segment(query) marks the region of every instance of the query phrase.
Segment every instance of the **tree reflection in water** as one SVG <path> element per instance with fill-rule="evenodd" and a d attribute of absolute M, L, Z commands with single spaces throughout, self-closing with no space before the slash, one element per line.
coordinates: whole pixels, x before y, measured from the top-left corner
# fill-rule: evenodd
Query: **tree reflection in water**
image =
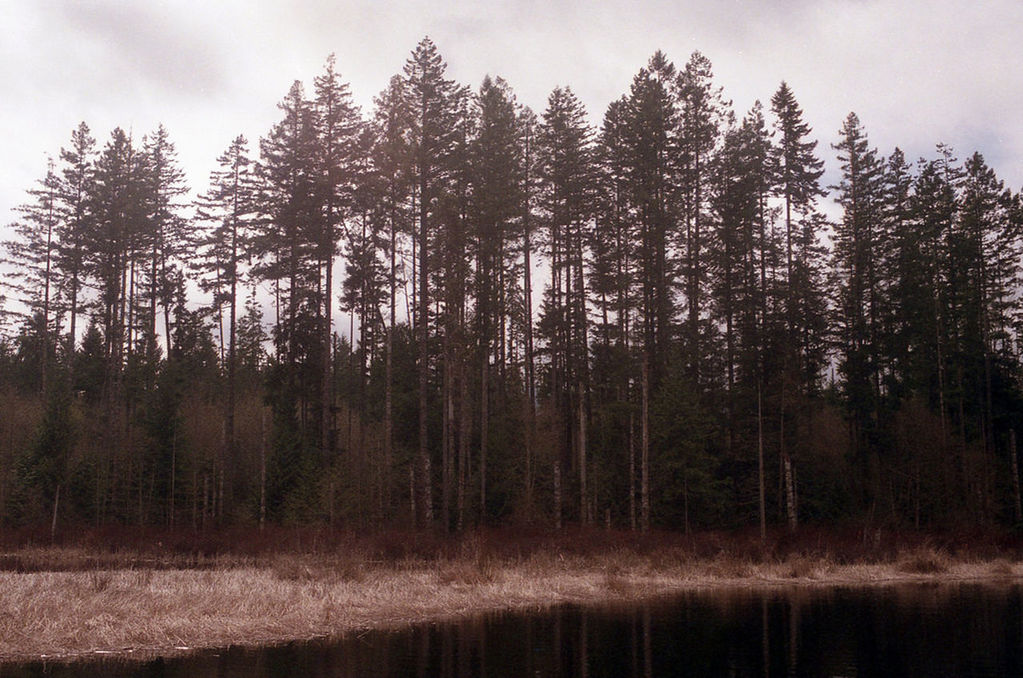
<path fill-rule="evenodd" d="M 399 632 L 372 631 L 352 634 L 344 638 L 261 648 L 237 648 L 142 664 L 106 661 L 69 664 L 0 665 L 1 678 L 86 676 L 121 677 L 274 678 L 299 675 L 314 678 L 380 677 L 501 678 L 536 676 L 570 678 L 646 678 L 696 675 L 752 677 L 857 675 L 898 676 L 955 675 L 994 677 L 1023 675 L 1023 625 L 1020 586 L 1000 585 L 931 585 L 835 589 L 790 588 L 756 592 L 749 590 L 699 593 L 638 605 L 601 608 L 561 607 L 524 614 L 499 614 L 455 623 L 422 625 Z"/>

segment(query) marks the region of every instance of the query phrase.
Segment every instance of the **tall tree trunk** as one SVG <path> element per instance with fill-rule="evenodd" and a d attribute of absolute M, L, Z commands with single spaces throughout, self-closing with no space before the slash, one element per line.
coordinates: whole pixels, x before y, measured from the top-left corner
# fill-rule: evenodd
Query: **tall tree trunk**
<path fill-rule="evenodd" d="M 649 447 L 650 443 L 649 408 L 650 387 L 649 382 L 649 358 L 645 350 L 642 363 L 641 388 L 641 530 L 648 533 L 650 525 Z"/>
<path fill-rule="evenodd" d="M 587 493 L 587 441 L 585 395 L 582 378 L 578 383 L 578 431 L 580 498 L 580 522 L 584 525 L 590 524 L 590 516 Z"/>
<path fill-rule="evenodd" d="M 481 422 L 480 441 L 480 525 L 485 524 L 486 520 L 487 486 L 487 462 L 489 435 L 489 342 L 485 341 L 481 347 L 482 355 L 480 397 Z"/>
<path fill-rule="evenodd" d="M 765 492 L 764 444 L 763 421 L 762 394 L 762 379 L 758 374 L 757 389 L 757 442 L 758 464 L 759 505 L 760 533 L 762 542 L 766 540 L 766 515 Z"/>
<path fill-rule="evenodd" d="M 561 531 L 563 523 L 562 473 L 561 469 L 562 461 L 560 455 L 556 453 L 553 465 L 553 490 L 554 500 L 555 528 Z"/>
<path fill-rule="evenodd" d="M 386 468 L 390 469 L 393 462 L 393 383 L 394 379 L 393 370 L 393 348 L 396 317 L 396 217 L 392 208 L 390 226 L 389 301 L 389 317 L 385 340 L 384 426 L 384 458 L 383 462 Z"/>
<path fill-rule="evenodd" d="M 469 401 L 468 372 L 466 365 L 466 359 L 463 353 L 459 362 L 459 415 L 460 419 L 459 430 L 457 509 L 457 531 L 462 531 L 465 524 L 466 495 L 468 478 L 472 420 L 471 405 Z"/>
<path fill-rule="evenodd" d="M 325 260 L 323 300 L 324 317 L 322 333 L 321 391 L 320 432 L 320 451 L 325 454 L 332 452 L 331 437 L 331 409 L 333 404 L 332 307 L 334 240 L 332 207 L 328 206 L 328 212 L 325 237 Z M 232 333 L 234 320 L 232 315 Z"/>
<path fill-rule="evenodd" d="M 634 438 L 634 414 L 630 410 L 629 415 L 628 442 L 629 480 L 629 505 L 630 527 L 631 531 L 636 531 L 637 527 L 636 496 L 636 466 Z"/>
<path fill-rule="evenodd" d="M 796 509 L 795 473 L 790 456 L 786 453 L 783 454 L 783 464 L 785 484 L 785 497 L 786 513 L 788 524 L 790 531 L 795 531 L 798 526 L 798 519 Z"/>
<path fill-rule="evenodd" d="M 418 318 L 417 326 L 418 342 L 418 456 L 419 476 L 417 492 L 422 525 L 433 524 L 433 512 L 431 490 L 431 474 L 428 441 L 429 332 L 429 266 L 428 213 L 429 203 L 426 176 L 421 174 L 419 229 L 419 279 L 417 304 Z"/>
<path fill-rule="evenodd" d="M 1023 501 L 1021 501 L 1021 495 L 1020 482 L 1015 429 L 1010 429 L 1010 458 L 1014 504 L 1013 505 L 1015 522 L 1018 523 L 1023 519 Z"/>
<path fill-rule="evenodd" d="M 42 346 L 40 370 L 40 391 L 45 394 L 47 389 L 48 369 L 50 349 L 50 308 L 51 286 L 52 246 L 54 218 L 53 211 L 53 197 L 51 188 L 51 193 L 47 200 L 48 204 L 48 212 L 46 220 L 46 243 L 44 281 L 44 293 L 42 339 Z M 50 170 L 52 173 L 52 163 Z M 59 340 L 59 336 L 55 338 Z"/>
<path fill-rule="evenodd" d="M 266 502 L 266 449 L 267 445 L 266 436 L 266 408 L 261 406 L 260 411 L 260 495 L 259 518 L 259 528 L 261 532 L 265 527 L 267 507 Z"/>
<path fill-rule="evenodd" d="M 172 434 L 171 459 L 171 472 L 169 494 L 169 516 L 168 523 L 170 528 L 173 529 L 175 525 L 175 511 L 177 460 L 177 432 L 175 428 Z"/>
<path fill-rule="evenodd" d="M 443 409 L 442 426 L 442 514 L 443 531 L 448 532 L 451 527 L 451 505 L 454 445 L 454 398 L 453 351 L 451 334 L 453 324 L 449 319 L 444 336 L 444 356 L 442 392 L 442 405 Z"/>
<path fill-rule="evenodd" d="M 55 542 L 58 514 L 61 486 L 60 482 L 56 486 L 53 507 L 51 526 L 51 544 Z"/>
<path fill-rule="evenodd" d="M 526 460 L 526 504 L 530 517 L 533 511 L 533 439 L 536 417 L 533 344 L 531 265 L 531 236 L 530 231 L 528 198 L 523 218 L 524 296 L 525 364 L 526 410 L 525 454 Z"/>
<path fill-rule="evenodd" d="M 232 269 L 229 298 L 230 307 L 229 312 L 228 383 L 226 422 L 226 448 L 224 458 L 227 462 L 233 464 L 236 458 L 237 441 L 236 430 L 237 374 L 237 321 L 238 243 L 237 224 L 234 222 L 232 229 L 231 253 Z"/>

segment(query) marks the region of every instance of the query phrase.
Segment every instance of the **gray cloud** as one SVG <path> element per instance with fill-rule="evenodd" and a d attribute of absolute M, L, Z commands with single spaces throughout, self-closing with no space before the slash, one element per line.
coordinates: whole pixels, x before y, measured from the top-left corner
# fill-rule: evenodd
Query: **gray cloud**
<path fill-rule="evenodd" d="M 0 20 L 9 28 L 0 39 L 0 123 L 9 133 L 0 169 L 0 225 L 10 221 L 11 210 L 45 169 L 45 153 L 55 154 L 79 120 L 87 119 L 102 144 L 113 125 L 132 127 L 140 134 L 165 122 L 193 185 L 200 190 L 217 156 L 238 132 L 255 142 L 277 118 L 276 104 L 296 77 L 310 83 L 331 51 L 360 104 L 367 108 L 425 34 L 437 43 L 453 77 L 476 88 L 486 73 L 506 78 L 522 102 L 541 112 L 554 86 L 571 85 L 598 125 L 609 102 L 626 92 L 633 76 L 657 48 L 682 66 L 695 49 L 712 59 L 716 78 L 740 116 L 757 98 L 766 103 L 783 78 L 791 84 L 834 174 L 831 145 L 846 114 L 855 109 L 882 154 L 899 144 L 910 159 L 931 154 L 936 141 L 950 143 L 963 158 L 977 148 L 1015 189 L 1023 185 L 1023 61 L 1017 37 L 1023 25 L 1023 5 L 1016 0 L 930 2 L 923 0 L 813 0 L 685 2 L 666 0 L 584 2 L 580 0 L 521 0 L 503 3 L 365 0 L 147 0 L 8 0 L 0 4 Z"/>
<path fill-rule="evenodd" d="M 217 92 L 228 82 L 223 49 L 209 29 L 210 15 L 197 8 L 174 11 L 168 3 L 152 2 L 71 2 L 42 3 L 54 31 L 64 34 L 64 39 L 96 54 L 98 62 L 93 66 L 106 71 L 105 83 L 111 87 L 147 84 L 163 89 L 172 96 L 195 97 Z"/>

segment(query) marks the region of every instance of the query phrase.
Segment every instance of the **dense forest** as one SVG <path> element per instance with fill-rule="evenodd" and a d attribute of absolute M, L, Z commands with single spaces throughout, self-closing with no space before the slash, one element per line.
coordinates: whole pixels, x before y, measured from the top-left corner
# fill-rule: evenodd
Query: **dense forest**
<path fill-rule="evenodd" d="M 7 265 L 0 347 L 0 526 L 118 524 L 203 528 L 223 525 L 328 524 L 359 529 L 402 524 L 456 531 L 483 524 L 598 524 L 639 530 L 787 526 L 848 521 L 915 527 L 1022 522 L 1015 433 L 1023 422 L 1020 259 L 1023 242 L 1021 202 L 976 152 L 964 160 L 940 143 L 929 160 L 877 152 L 855 113 L 840 122 L 837 145 L 820 149 L 794 93 L 783 81 L 767 103 L 737 114 L 699 52 L 679 68 L 657 51 L 595 128 L 570 88 L 555 88 L 540 116 L 519 103 L 503 79 L 486 77 L 476 90 L 451 80 L 433 42 L 424 38 L 366 113 L 357 108 L 332 56 L 309 90 L 296 81 L 279 104 L 280 119 L 255 145 L 238 135 L 217 158 L 205 192 L 193 194 L 163 126 L 139 140 L 118 128 L 101 144 L 83 122 L 26 198 L 2 251 Z M 823 154 L 838 158 L 840 179 L 824 186 Z"/>

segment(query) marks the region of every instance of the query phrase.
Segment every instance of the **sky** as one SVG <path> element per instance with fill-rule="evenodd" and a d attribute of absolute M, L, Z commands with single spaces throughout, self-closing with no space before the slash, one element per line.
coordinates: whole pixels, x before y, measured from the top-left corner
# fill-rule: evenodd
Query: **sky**
<path fill-rule="evenodd" d="M 164 123 L 192 188 L 203 191 L 216 158 L 237 134 L 245 134 L 252 148 L 279 118 L 277 106 L 295 79 L 304 81 L 308 92 L 330 53 L 365 113 L 423 36 L 432 38 L 448 65 L 449 76 L 476 89 L 487 73 L 505 78 L 521 101 L 542 114 L 548 94 L 557 86 L 569 85 L 587 108 L 593 125 L 598 125 L 608 104 L 626 92 L 632 78 L 658 48 L 681 67 L 697 49 L 713 62 L 715 79 L 740 116 L 759 99 L 766 105 L 782 80 L 787 81 L 804 111 L 828 168 L 827 181 L 837 181 L 837 162 L 831 146 L 847 113 L 856 111 L 872 144 L 885 156 L 898 145 L 910 160 L 932 155 L 936 142 L 948 143 L 962 159 L 978 149 L 1012 189 L 1023 188 L 1023 3 L 1018 0 L 951 2 L 912 0 L 723 0 L 699 2 L 692 0 L 530 0 L 455 2 L 400 0 L 1 0 L 0 17 L 0 238 L 4 240 L 28 189 L 45 174 L 48 156 L 57 157 L 80 120 L 88 123 L 101 148 L 117 125 L 139 138 Z"/>

